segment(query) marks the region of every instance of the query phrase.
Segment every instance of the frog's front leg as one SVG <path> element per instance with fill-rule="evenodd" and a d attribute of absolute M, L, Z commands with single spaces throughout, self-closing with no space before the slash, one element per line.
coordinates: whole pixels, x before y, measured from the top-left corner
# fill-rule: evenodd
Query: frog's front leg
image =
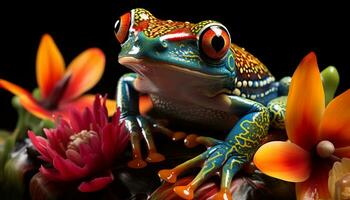
<path fill-rule="evenodd" d="M 261 104 L 250 100 L 235 96 L 229 96 L 228 98 L 230 102 L 230 112 L 238 115 L 240 119 L 231 131 L 225 141 L 212 140 L 216 143 L 202 154 L 193 159 L 186 162 L 170 170 L 161 170 L 158 175 L 163 179 L 169 182 L 172 182 L 176 181 L 176 177 L 186 169 L 197 166 L 200 162 L 204 163 L 203 167 L 194 179 L 188 185 L 175 187 L 174 190 L 178 195 L 185 199 L 193 199 L 194 190 L 217 171 L 222 169 L 221 178 L 221 190 L 218 194 L 218 199 L 230 199 L 231 195 L 229 191 L 231 181 L 236 172 L 240 170 L 244 163 L 249 162 L 251 158 L 266 136 L 268 131 L 269 123 L 269 112 L 267 108 Z"/>
<path fill-rule="evenodd" d="M 152 127 L 149 121 L 145 117 L 140 115 L 139 108 L 139 93 L 135 90 L 134 86 L 134 82 L 137 77 L 136 73 L 129 73 L 121 77 L 118 83 L 117 94 L 117 104 L 120 108 L 121 114 L 121 119 L 125 124 L 125 128 L 130 134 L 131 141 L 133 154 L 133 160 L 128 163 L 128 166 L 134 168 L 141 168 L 147 166 L 146 162 L 142 158 L 140 142 L 143 137 L 146 142 L 148 150 L 148 157 L 145 159 L 149 162 L 159 162 L 165 159 L 163 155 L 157 152 L 156 146 L 155 146 L 151 130 Z"/>

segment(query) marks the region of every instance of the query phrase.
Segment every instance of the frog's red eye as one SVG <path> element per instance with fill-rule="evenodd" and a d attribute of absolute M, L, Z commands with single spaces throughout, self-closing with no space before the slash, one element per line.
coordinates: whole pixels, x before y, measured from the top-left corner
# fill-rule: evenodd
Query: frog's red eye
<path fill-rule="evenodd" d="M 201 33 L 199 37 L 199 47 L 201 51 L 205 56 L 215 60 L 219 60 L 225 56 L 230 46 L 230 37 L 226 30 L 224 28 L 217 25 L 214 25 L 207 28 L 203 31 Z"/>
<path fill-rule="evenodd" d="M 119 20 L 116 21 L 114 28 L 115 33 L 116 37 L 120 44 L 124 43 L 127 39 L 129 31 L 131 19 L 130 16 L 131 16 L 130 13 L 125 13 L 127 14 L 122 15 Z"/>

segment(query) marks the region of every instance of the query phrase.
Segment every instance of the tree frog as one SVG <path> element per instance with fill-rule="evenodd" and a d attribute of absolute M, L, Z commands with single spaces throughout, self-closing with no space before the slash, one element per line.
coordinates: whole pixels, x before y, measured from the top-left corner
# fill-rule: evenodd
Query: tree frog
<path fill-rule="evenodd" d="M 129 68 L 135 72 L 123 75 L 118 82 L 117 93 L 117 104 L 120 108 L 121 118 L 130 134 L 133 152 L 133 158 L 128 165 L 132 167 L 143 167 L 147 164 L 142 157 L 140 145 L 141 139 L 145 139 L 148 149 L 147 162 L 158 162 L 164 160 L 164 156 L 157 151 L 152 135 L 152 130 L 157 129 L 169 134 L 169 130 L 164 125 L 157 123 L 156 118 L 151 115 L 144 114 L 140 105 L 152 105 L 152 109 L 156 111 L 157 115 L 167 119 L 203 127 L 209 130 L 220 130 L 227 135 L 226 139 L 221 140 L 210 137 L 201 137 L 197 140 L 211 147 L 206 151 L 194 158 L 171 169 L 159 171 L 159 176 L 166 181 L 175 182 L 177 176 L 187 169 L 203 164 L 202 168 L 192 182 L 185 186 L 178 186 L 173 189 L 181 198 L 192 199 L 194 190 L 209 177 L 221 170 L 221 190 L 218 195 L 223 199 L 231 197 L 228 189 L 233 177 L 245 163 L 249 162 L 257 149 L 267 135 L 269 127 L 284 128 L 285 107 L 290 78 L 287 77 L 277 81 L 264 64 L 246 50 L 231 42 L 230 33 L 224 25 L 216 21 L 208 20 L 197 23 L 183 22 L 156 19 L 148 10 L 138 8 L 122 15 L 115 25 L 115 32 L 116 38 L 121 45 L 121 51 L 118 58 L 119 63 Z M 139 103 L 146 96 L 149 103 Z"/>

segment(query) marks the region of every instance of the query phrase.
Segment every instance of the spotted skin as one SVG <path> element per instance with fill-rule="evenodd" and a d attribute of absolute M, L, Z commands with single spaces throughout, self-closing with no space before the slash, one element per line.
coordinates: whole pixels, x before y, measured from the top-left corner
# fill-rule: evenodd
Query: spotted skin
<path fill-rule="evenodd" d="M 174 191 L 181 197 L 187 199 L 193 199 L 193 192 L 208 178 L 222 169 L 221 195 L 230 195 L 228 190 L 233 177 L 245 163 L 249 162 L 267 134 L 269 127 L 284 128 L 285 98 L 279 98 L 280 94 L 286 94 L 289 85 L 283 87 L 283 92 L 279 91 L 280 85 L 262 62 L 245 50 L 235 44 L 231 44 L 224 56 L 220 59 L 212 60 L 203 54 L 200 41 L 202 33 L 208 30 L 216 31 L 216 37 L 228 29 L 214 20 L 208 20 L 197 23 L 183 22 L 156 19 L 149 11 L 142 9 L 132 9 L 131 14 L 131 20 L 128 37 L 123 44 L 119 56 L 119 62 L 137 73 L 127 74 L 120 78 L 117 91 L 117 103 L 120 107 L 122 118 L 132 136 L 133 158 L 129 167 L 144 167 L 146 164 L 141 157 L 140 142 L 142 135 L 145 139 L 149 150 L 149 155 L 146 160 L 150 162 L 162 160 L 161 155 L 157 151 L 148 127 L 160 127 L 168 133 L 172 132 L 156 123 L 154 116 L 144 113 L 141 117 L 139 105 L 146 105 L 139 101 L 139 95 L 148 95 L 151 109 L 163 118 L 188 122 L 190 124 L 210 130 L 219 130 L 227 135 L 226 139 L 222 140 L 202 136 L 198 137 L 198 141 L 211 146 L 208 150 L 194 158 L 169 170 L 161 170 L 158 175 L 163 179 L 170 182 L 176 181 L 176 177 L 189 168 L 198 166 L 201 162 L 203 167 L 193 181 L 187 185 L 175 187 Z M 227 41 L 223 40 L 221 44 L 225 45 Z M 149 123 L 145 127 L 143 123 Z"/>
<path fill-rule="evenodd" d="M 269 71 L 267 67 L 259 60 L 244 49 L 234 44 L 232 44 L 231 49 L 233 52 L 235 57 L 235 61 L 237 69 L 237 75 L 239 79 L 246 80 L 253 80 L 251 81 L 257 80 L 261 80 L 268 77 L 272 77 L 272 75 Z"/>
<path fill-rule="evenodd" d="M 154 38 L 168 34 L 174 32 L 184 32 L 192 34 L 195 37 L 203 27 L 215 21 L 209 20 L 203 21 L 196 24 L 195 24 L 188 22 L 178 22 L 170 20 L 161 20 L 156 18 L 148 11 L 144 9 L 135 9 L 133 10 L 134 14 L 134 29 L 138 30 L 142 30 L 146 36 L 150 38 Z"/>
<path fill-rule="evenodd" d="M 284 129 L 285 127 L 284 118 L 285 120 L 286 104 L 286 96 L 282 96 L 282 97 L 277 98 L 270 101 L 267 106 L 270 112 L 271 125 L 276 128 L 280 129 Z"/>

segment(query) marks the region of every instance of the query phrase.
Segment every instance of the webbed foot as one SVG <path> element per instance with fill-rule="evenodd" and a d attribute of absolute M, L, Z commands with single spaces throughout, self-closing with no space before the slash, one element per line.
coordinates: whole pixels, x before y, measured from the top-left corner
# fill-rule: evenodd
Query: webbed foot
<path fill-rule="evenodd" d="M 151 128 L 151 126 L 149 122 L 145 117 L 141 116 L 129 116 L 124 119 L 123 120 L 125 124 L 126 130 L 130 133 L 131 139 L 133 158 L 132 160 L 128 162 L 128 166 L 132 168 L 142 168 L 146 166 L 148 164 L 143 160 L 142 156 L 140 142 L 142 138 L 145 139 L 147 145 L 148 151 L 148 156 L 146 159 L 147 162 L 159 162 L 164 160 L 165 158 L 162 154 L 158 153 L 153 139 Z"/>
<path fill-rule="evenodd" d="M 244 156 L 240 156 L 233 153 L 231 146 L 227 143 L 222 141 L 216 140 L 209 140 L 216 142 L 216 144 L 201 154 L 196 157 L 181 164 L 172 169 L 161 170 L 158 174 L 160 178 L 166 181 L 171 183 L 175 183 L 178 176 L 188 169 L 199 166 L 203 164 L 202 168 L 195 178 L 188 184 L 184 186 L 177 186 L 173 188 L 174 192 L 184 199 L 193 199 L 195 190 L 205 181 L 213 175 L 217 173 L 220 169 L 222 170 L 221 177 L 221 188 L 220 192 L 216 195 L 215 199 L 232 199 L 231 194 L 229 190 L 231 182 L 233 176 L 243 165 L 245 160 Z"/>
<path fill-rule="evenodd" d="M 132 168 L 142 168 L 147 166 L 147 162 L 152 163 L 160 162 L 166 159 L 162 154 L 158 152 L 154 141 L 152 133 L 157 132 L 161 133 L 167 136 L 173 140 L 173 141 L 177 141 L 182 139 L 186 137 L 186 133 L 178 131 L 179 132 L 174 132 L 167 128 L 162 124 L 150 118 L 139 115 L 135 116 L 129 116 L 124 118 L 125 126 L 127 130 L 131 136 L 131 140 L 133 155 L 133 159 L 128 162 L 128 166 Z M 140 143 L 144 138 L 147 145 L 148 150 L 148 154 L 147 158 L 143 161 L 141 148 Z"/>

